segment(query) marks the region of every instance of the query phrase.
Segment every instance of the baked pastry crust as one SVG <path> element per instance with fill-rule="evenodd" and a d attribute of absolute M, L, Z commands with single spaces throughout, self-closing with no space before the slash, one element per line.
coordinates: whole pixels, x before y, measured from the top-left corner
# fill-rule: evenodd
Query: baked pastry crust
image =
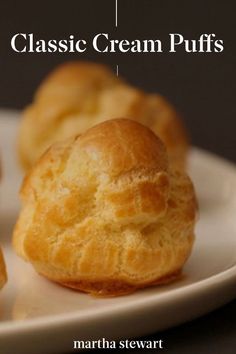
<path fill-rule="evenodd" d="M 7 281 L 7 276 L 5 263 L 3 255 L 1 248 L 0 249 L 0 289 L 4 286 Z M 0 163 L 0 181 L 2 177 L 2 172 L 1 165 Z"/>
<path fill-rule="evenodd" d="M 3 254 L 0 248 L 0 289 L 4 286 L 7 280 L 7 276 L 5 263 L 4 261 Z"/>
<path fill-rule="evenodd" d="M 191 252 L 194 239 L 194 228 L 197 205 L 193 186 L 188 176 L 183 172 L 170 168 L 165 147 L 159 138 L 149 129 L 134 121 L 123 119 L 114 119 L 98 124 L 81 135 L 53 145 L 43 155 L 25 178 L 21 189 L 22 209 L 14 231 L 13 245 L 18 254 L 33 265 L 37 272 L 54 281 L 66 286 L 101 296 L 114 296 L 131 292 L 137 289 L 171 280 L 178 275 Z"/>
<path fill-rule="evenodd" d="M 187 135 L 178 114 L 171 104 L 161 96 L 156 94 L 149 95 L 138 89 L 127 84 L 121 79 L 116 77 L 112 71 L 104 65 L 78 61 L 64 64 L 55 69 L 43 82 L 37 91 L 32 104 L 24 110 L 19 133 L 19 154 L 21 162 L 25 169 L 29 169 L 40 156 L 52 143 L 69 137 L 75 134 L 81 134 L 89 128 L 105 120 L 120 117 L 124 117 L 138 121 L 152 129 L 163 141 L 167 148 L 170 159 L 174 165 L 181 168 L 185 166 L 188 143 Z"/>

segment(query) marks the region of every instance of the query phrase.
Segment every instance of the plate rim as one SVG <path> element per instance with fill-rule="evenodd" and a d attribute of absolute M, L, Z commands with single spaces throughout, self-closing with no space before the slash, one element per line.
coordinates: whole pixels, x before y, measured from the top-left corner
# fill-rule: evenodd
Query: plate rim
<path fill-rule="evenodd" d="M 77 323 L 86 320 L 85 322 L 91 318 L 102 318 L 112 313 L 113 316 L 118 314 L 120 316 L 129 312 L 133 312 L 138 307 L 142 304 L 142 310 L 147 310 L 154 307 L 156 304 L 160 305 L 178 298 L 178 299 L 188 297 L 196 293 L 200 294 L 210 290 L 216 285 L 221 287 L 230 282 L 236 280 L 236 264 L 223 271 L 213 275 L 205 279 L 199 280 L 192 284 L 186 285 L 179 288 L 172 289 L 167 293 L 158 294 L 158 298 L 155 294 L 150 295 L 149 301 L 144 297 L 125 303 L 107 305 L 106 308 L 97 308 L 82 310 L 81 309 L 73 313 L 67 313 L 50 315 L 46 315 L 41 317 L 23 320 L 14 320 L 13 322 L 9 320 L 0 323 L 0 336 L 8 333 L 11 334 L 15 332 L 19 334 L 26 331 L 27 332 L 33 331 L 40 328 L 45 330 L 53 325 L 56 327 L 60 327 L 72 322 Z M 91 296 L 86 294 L 85 294 L 87 296 Z"/>

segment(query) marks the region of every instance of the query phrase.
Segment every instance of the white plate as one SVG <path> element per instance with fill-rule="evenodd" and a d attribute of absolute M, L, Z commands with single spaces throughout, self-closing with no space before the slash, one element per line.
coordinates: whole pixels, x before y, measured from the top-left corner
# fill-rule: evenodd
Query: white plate
<path fill-rule="evenodd" d="M 224 304 L 236 296 L 236 220 L 235 216 L 236 204 L 236 168 L 230 164 L 199 149 L 193 149 L 190 155 L 190 172 L 195 184 L 200 203 L 200 220 L 197 227 L 197 236 L 193 253 L 184 270 L 184 275 L 182 279 L 170 285 L 146 289 L 124 297 L 105 299 L 99 299 L 64 288 L 50 282 L 36 274 L 32 268 L 13 253 L 10 244 L 12 226 L 16 219 L 19 206 L 17 192 L 21 177 L 15 155 L 15 138 L 17 127 L 16 112 L 0 111 L 0 140 L 4 172 L 4 178 L 1 187 L 1 208 L 0 213 L 1 237 L 8 269 L 9 281 L 0 294 L 0 353 L 12 353 L 57 354 L 73 351 L 73 340 L 93 340 L 101 338 L 114 339 L 136 337 L 179 324 L 208 312 Z"/>

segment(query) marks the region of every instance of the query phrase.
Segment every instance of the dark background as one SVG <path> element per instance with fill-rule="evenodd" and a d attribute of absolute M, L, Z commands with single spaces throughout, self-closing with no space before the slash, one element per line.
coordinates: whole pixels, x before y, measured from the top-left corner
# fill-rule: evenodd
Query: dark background
<path fill-rule="evenodd" d="M 120 74 L 132 83 L 151 92 L 159 92 L 169 98 L 181 112 L 192 137 L 192 142 L 196 145 L 212 151 L 236 162 L 235 73 L 235 8 L 234 1 L 179 1 L 157 0 L 118 0 L 118 28 L 115 28 L 115 0 L 82 0 L 68 1 L 35 1 L 27 2 L 21 1 L 13 3 L 6 1 L 0 1 L 0 107 L 22 108 L 31 101 L 33 93 L 44 76 L 57 64 L 69 59 L 78 59 L 100 61 L 108 64 L 115 69 L 118 63 Z M 188 39 L 198 39 L 202 33 L 215 33 L 218 38 L 224 40 L 224 51 L 220 53 L 186 53 L 182 50 L 172 53 L 130 54 L 99 54 L 89 48 L 84 54 L 43 53 L 39 54 L 16 53 L 11 49 L 10 42 L 12 36 L 17 33 L 33 33 L 37 39 L 59 39 L 68 38 L 70 34 L 91 41 L 94 35 L 101 32 L 109 33 L 110 38 L 126 39 L 160 39 L 167 44 L 169 40 L 168 33 L 181 33 Z M 236 325 L 234 319 L 236 315 L 236 303 L 234 302 L 224 308 L 199 320 L 165 332 L 161 334 L 170 353 L 234 353 L 236 349 Z M 160 333 L 155 336 L 160 338 Z"/>

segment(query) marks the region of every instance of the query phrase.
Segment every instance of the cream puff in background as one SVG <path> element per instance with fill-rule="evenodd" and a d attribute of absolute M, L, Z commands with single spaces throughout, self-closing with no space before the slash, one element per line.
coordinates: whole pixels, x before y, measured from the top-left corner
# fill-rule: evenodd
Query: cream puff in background
<path fill-rule="evenodd" d="M 120 117 L 124 117 L 135 120 L 151 128 L 162 140 L 165 144 L 172 164 L 181 169 L 185 166 L 188 147 L 188 138 L 184 127 L 178 114 L 174 108 L 168 101 L 158 94 L 148 94 L 126 83 L 115 75 L 109 68 L 104 65 L 77 61 L 64 64 L 55 69 L 43 82 L 38 89 L 32 103 L 24 110 L 20 128 L 18 145 L 20 160 L 25 169 L 29 169 L 45 150 L 53 143 L 76 134 L 81 134 L 91 127 L 105 120 Z"/>

